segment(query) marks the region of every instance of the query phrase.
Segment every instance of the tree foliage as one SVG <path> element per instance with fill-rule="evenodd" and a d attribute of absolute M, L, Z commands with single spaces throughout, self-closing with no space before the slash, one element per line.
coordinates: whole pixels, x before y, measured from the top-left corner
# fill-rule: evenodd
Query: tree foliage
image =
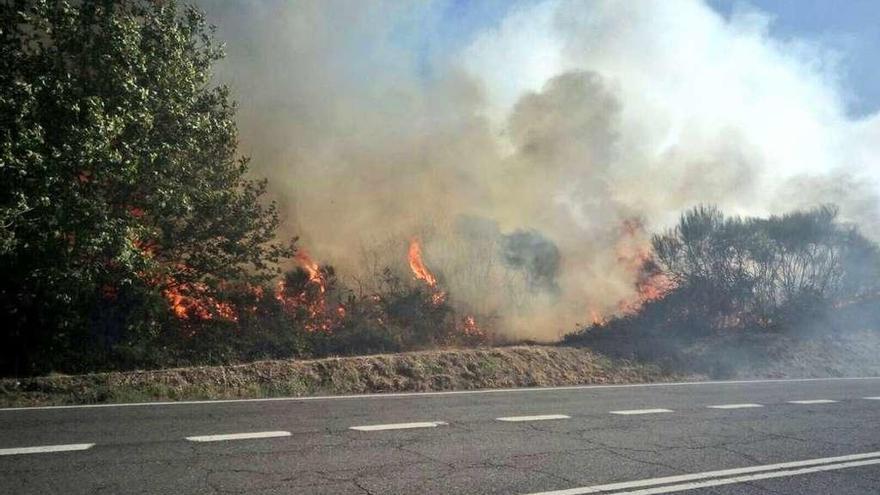
<path fill-rule="evenodd" d="M 715 206 L 699 206 L 682 213 L 678 225 L 652 238 L 654 262 L 674 286 L 663 298 L 649 302 L 634 313 L 626 313 L 568 336 L 567 342 L 588 345 L 611 355 L 655 361 L 689 371 L 709 372 L 714 376 L 726 376 L 734 368 L 747 366 L 751 359 L 773 359 L 763 347 L 771 335 L 781 339 L 819 334 L 828 335 L 847 330 L 876 329 L 880 323 L 880 253 L 875 243 L 861 235 L 855 226 L 840 222 L 837 207 L 829 205 L 765 218 L 726 216 Z"/>
<path fill-rule="evenodd" d="M 700 206 L 684 213 L 676 227 L 661 235 L 654 236 L 653 245 L 658 263 L 679 288 L 700 299 L 710 299 L 714 309 L 752 316 L 767 322 L 779 316 L 782 308 L 803 312 L 816 308 L 815 303 L 858 297 L 876 289 L 875 277 L 878 273 L 876 247 L 853 227 L 837 221 L 838 209 L 829 205 L 809 210 L 762 218 L 725 217 L 716 207 Z"/>
<path fill-rule="evenodd" d="M 211 84 L 211 67 L 223 54 L 201 12 L 169 2 L 96 0 L 8 0 L 0 3 L 0 269 L 4 273 L 0 287 L 2 370 L 20 372 L 46 371 L 74 355 L 97 355 L 161 330 L 168 307 L 162 291 L 195 289 L 212 295 L 227 281 L 263 282 L 276 273 L 274 263 L 293 249 L 273 242 L 279 219 L 275 207 L 260 200 L 267 184 L 248 179 L 248 161 L 237 155 L 233 105 L 227 88 Z"/>

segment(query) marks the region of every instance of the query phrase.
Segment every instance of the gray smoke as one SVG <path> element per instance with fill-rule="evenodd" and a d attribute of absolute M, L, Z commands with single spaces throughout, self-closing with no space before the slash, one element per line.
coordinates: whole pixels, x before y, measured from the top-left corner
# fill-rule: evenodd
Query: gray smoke
<path fill-rule="evenodd" d="M 525 272 L 527 282 L 531 288 L 550 292 L 555 294 L 560 290 L 556 280 L 560 266 L 560 252 L 556 245 L 536 231 L 532 230 L 517 230 L 511 234 L 503 236 L 503 241 L 501 245 L 503 261 L 509 266 Z"/>
<path fill-rule="evenodd" d="M 648 232 L 624 228 L 628 219 L 643 218 L 645 231 L 659 231 L 675 222 L 682 210 L 698 203 L 714 203 L 730 214 L 758 215 L 829 202 L 840 202 L 842 219 L 869 223 L 869 232 L 879 236 L 876 178 L 880 176 L 880 116 L 847 117 L 834 66 L 819 45 L 780 41 L 769 35 L 771 20 L 755 11 L 725 19 L 699 0 L 649 2 L 545 0 L 515 6 L 499 21 L 458 44 L 444 44 L 438 51 L 422 50 L 444 18 L 447 2 L 387 2 L 247 0 L 198 0 L 228 46 L 228 58 L 218 69 L 218 79 L 230 83 L 238 100 L 242 151 L 252 157 L 255 173 L 269 178 L 272 195 L 281 202 L 287 235 L 296 235 L 318 261 L 336 266 L 341 278 L 369 285 L 370 272 L 387 265 L 409 277 L 405 256 L 410 237 L 422 238 L 425 263 L 442 280 L 452 303 L 465 310 L 498 315 L 497 328 L 511 336 L 551 340 L 595 314 L 617 312 L 621 301 L 637 297 L 635 262 L 649 242 Z"/>

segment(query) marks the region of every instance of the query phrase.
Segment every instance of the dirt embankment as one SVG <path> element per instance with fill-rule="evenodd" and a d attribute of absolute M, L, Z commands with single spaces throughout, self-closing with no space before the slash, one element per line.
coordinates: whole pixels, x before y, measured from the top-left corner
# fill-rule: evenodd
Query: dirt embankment
<path fill-rule="evenodd" d="M 676 335 L 641 334 L 637 332 L 599 333 L 595 336 L 583 335 L 568 344 L 595 350 L 605 355 L 640 363 L 651 363 L 671 372 L 700 375 L 719 380 L 765 378 L 814 378 L 868 376 L 880 376 L 880 332 L 872 329 L 834 332 L 821 334 L 806 332 L 802 334 L 763 332 L 734 332 L 699 338 Z"/>
<path fill-rule="evenodd" d="M 85 375 L 56 375 L 32 378 L 0 380 L 0 407 L 14 406 L 227 398 L 244 398 L 387 392 L 462 390 L 486 388 L 627 383 L 680 380 L 687 377 L 664 373 L 659 367 L 606 358 L 587 349 L 541 346 L 517 346 L 502 348 L 413 352 L 409 353 L 309 360 L 263 361 L 239 365 L 183 368 L 148 371 L 97 373 Z"/>
<path fill-rule="evenodd" d="M 755 336 L 742 342 L 737 346 L 723 342 L 717 345 L 714 354 L 715 360 L 729 370 L 730 374 L 723 374 L 718 378 L 747 378 L 751 377 L 782 378 L 810 378 L 868 376 L 880 376 L 880 332 L 873 330 L 859 330 L 830 335 L 815 335 L 806 337 L 784 336 Z M 693 352 L 701 352 L 697 347 Z"/>

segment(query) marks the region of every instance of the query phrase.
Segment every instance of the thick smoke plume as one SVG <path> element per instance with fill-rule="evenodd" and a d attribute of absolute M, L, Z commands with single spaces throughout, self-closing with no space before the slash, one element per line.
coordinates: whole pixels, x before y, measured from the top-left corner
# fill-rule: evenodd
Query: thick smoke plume
<path fill-rule="evenodd" d="M 637 295 L 638 262 L 651 232 L 670 225 L 682 210 L 698 203 L 713 203 L 732 213 L 759 215 L 827 202 L 839 202 L 843 218 L 861 223 L 875 239 L 880 233 L 876 181 L 880 151 L 880 116 L 848 117 L 833 54 L 809 40 L 776 41 L 768 33 L 773 21 L 759 12 L 742 9 L 726 20 L 702 2 L 545 1 L 512 8 L 501 21 L 458 43 L 438 34 L 451 6 L 445 2 L 217 1 L 200 2 L 227 42 L 228 57 L 217 76 L 237 92 L 242 147 L 284 208 L 288 228 L 319 262 L 333 264 L 341 277 L 369 286 L 370 274 L 386 264 L 404 275 L 408 240 L 417 235 L 423 242 L 424 258 L 456 303 L 466 310 L 498 315 L 497 328 L 511 336 L 551 340 L 589 320 L 591 312 L 610 314 Z"/>
<path fill-rule="evenodd" d="M 555 293 L 558 289 L 556 278 L 558 274 L 560 262 L 560 254 L 556 245 L 536 231 L 530 230 L 519 230 L 511 234 L 504 236 L 502 251 L 503 261 L 510 267 L 521 270 L 526 274 L 526 280 L 531 288 Z"/>

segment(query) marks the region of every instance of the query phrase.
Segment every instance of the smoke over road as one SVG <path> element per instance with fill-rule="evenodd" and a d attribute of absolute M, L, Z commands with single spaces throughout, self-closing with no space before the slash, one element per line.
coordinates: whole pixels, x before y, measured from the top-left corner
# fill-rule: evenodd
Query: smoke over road
<path fill-rule="evenodd" d="M 754 10 L 740 10 L 727 20 L 701 2 L 545 1 L 512 7 L 500 22 L 452 43 L 436 34 L 453 6 L 444 3 L 205 1 L 200 3 L 227 43 L 228 56 L 217 77 L 232 86 L 238 100 L 241 145 L 257 172 L 269 178 L 272 194 L 281 202 L 289 235 L 298 235 L 316 260 L 334 265 L 341 278 L 369 280 L 370 271 L 385 264 L 407 274 L 406 253 L 413 235 L 421 239 L 422 256 L 456 305 L 499 317 L 498 328 L 511 336 L 550 340 L 590 319 L 591 312 L 610 314 L 638 295 L 638 266 L 621 258 L 621 246 L 634 253 L 647 244 L 649 233 L 673 223 L 681 210 L 697 203 L 714 203 L 730 213 L 759 215 L 829 202 L 840 204 L 842 218 L 857 222 L 876 240 L 880 235 L 876 160 L 880 157 L 880 114 L 854 118 L 844 111 L 848 95 L 840 88 L 836 54 L 811 40 L 777 40 L 768 35 L 773 20 Z"/>

